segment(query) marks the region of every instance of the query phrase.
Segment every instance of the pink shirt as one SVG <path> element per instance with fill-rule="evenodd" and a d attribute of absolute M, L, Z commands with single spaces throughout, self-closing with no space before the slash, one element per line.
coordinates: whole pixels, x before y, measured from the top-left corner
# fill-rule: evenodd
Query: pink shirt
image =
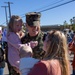
<path fill-rule="evenodd" d="M 19 63 L 16 62 L 20 60 L 19 53 L 19 49 L 16 49 L 20 47 L 21 42 L 18 36 L 18 35 L 13 32 L 10 32 L 9 36 L 6 37 L 8 38 L 7 41 L 8 43 L 9 41 L 16 46 L 16 48 L 14 47 L 9 43 L 8 44 L 8 59 L 11 65 L 16 67 L 19 68 Z"/>

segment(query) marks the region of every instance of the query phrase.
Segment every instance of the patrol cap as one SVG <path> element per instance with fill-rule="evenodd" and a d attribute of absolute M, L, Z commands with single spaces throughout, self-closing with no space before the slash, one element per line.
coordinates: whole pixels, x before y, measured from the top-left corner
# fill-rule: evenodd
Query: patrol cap
<path fill-rule="evenodd" d="M 26 14 L 26 23 L 30 26 L 39 26 L 40 25 L 40 21 L 41 13 L 39 12 L 30 12 Z"/>

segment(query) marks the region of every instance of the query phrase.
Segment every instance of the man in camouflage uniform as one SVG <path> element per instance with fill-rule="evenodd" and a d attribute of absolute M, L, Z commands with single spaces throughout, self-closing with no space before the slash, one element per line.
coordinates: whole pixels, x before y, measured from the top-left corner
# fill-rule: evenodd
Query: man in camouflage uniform
<path fill-rule="evenodd" d="M 30 12 L 32 13 L 27 13 L 26 16 L 26 28 L 28 29 L 28 33 L 21 39 L 21 42 L 24 43 L 22 44 L 27 43 L 31 41 L 38 41 L 38 45 L 36 47 L 32 48 L 33 52 L 33 57 L 35 58 L 42 59 L 45 53 L 42 48 L 43 46 L 43 41 L 44 33 L 41 31 L 40 26 L 40 20 L 41 14 L 38 12 Z"/>

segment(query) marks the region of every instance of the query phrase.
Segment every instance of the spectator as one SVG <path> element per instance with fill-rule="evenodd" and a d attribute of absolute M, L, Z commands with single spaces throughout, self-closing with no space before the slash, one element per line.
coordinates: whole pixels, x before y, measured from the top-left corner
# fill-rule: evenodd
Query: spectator
<path fill-rule="evenodd" d="M 3 74 L 5 65 L 4 55 L 3 44 L 1 38 L 0 41 L 0 75 L 5 75 Z"/>
<path fill-rule="evenodd" d="M 8 51 L 7 38 L 7 28 L 4 28 L 2 33 L 2 37 L 3 47 L 5 50 L 5 61 L 6 61 L 9 73 L 9 75 L 10 75 L 10 65 L 8 59 Z"/>

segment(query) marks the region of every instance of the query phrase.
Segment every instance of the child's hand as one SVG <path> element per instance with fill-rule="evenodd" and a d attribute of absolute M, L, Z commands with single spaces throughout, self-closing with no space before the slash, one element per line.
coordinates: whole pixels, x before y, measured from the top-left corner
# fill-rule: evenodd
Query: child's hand
<path fill-rule="evenodd" d="M 33 48 L 38 45 L 38 41 L 30 41 L 30 47 Z"/>

